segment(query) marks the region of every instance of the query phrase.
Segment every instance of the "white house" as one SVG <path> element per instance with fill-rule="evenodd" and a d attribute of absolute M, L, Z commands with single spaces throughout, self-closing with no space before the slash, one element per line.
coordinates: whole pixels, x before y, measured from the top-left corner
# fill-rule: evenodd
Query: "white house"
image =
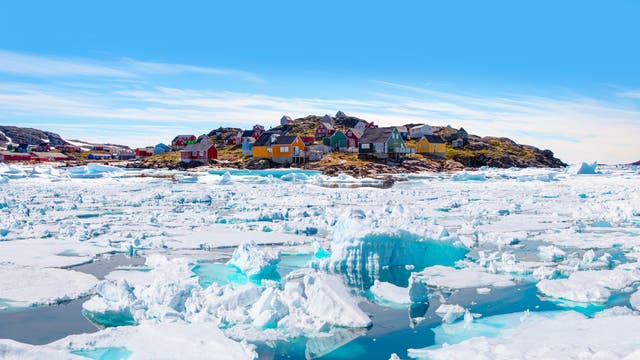
<path fill-rule="evenodd" d="M 282 125 L 286 125 L 292 123 L 293 121 L 291 117 L 286 115 L 284 115 L 280 120 L 280 124 Z"/>
<path fill-rule="evenodd" d="M 423 124 L 424 125 L 420 125 L 412 127 L 409 131 L 409 137 L 412 139 L 419 139 L 426 135 L 433 135 L 433 127 L 429 125 Z"/>
<path fill-rule="evenodd" d="M 322 119 L 319 121 L 322 123 L 327 123 L 333 126 L 334 124 L 334 119 L 329 115 L 324 115 Z"/>

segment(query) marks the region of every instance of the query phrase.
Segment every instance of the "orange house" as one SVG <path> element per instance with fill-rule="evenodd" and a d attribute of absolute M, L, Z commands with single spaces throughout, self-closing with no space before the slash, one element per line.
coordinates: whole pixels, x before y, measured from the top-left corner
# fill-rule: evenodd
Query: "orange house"
<path fill-rule="evenodd" d="M 269 159 L 275 162 L 282 163 L 291 163 L 298 158 L 302 158 L 304 155 L 305 146 L 300 136 L 295 135 L 291 136 L 286 136 L 270 133 L 264 133 L 255 142 L 252 151 L 253 157 L 258 158 Z"/>

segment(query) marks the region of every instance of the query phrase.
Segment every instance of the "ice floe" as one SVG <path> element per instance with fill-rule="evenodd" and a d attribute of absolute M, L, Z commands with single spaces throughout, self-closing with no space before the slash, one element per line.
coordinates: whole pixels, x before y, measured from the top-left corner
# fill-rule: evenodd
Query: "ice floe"
<path fill-rule="evenodd" d="M 460 324 L 454 331 L 449 324 L 446 332 L 435 329 L 437 343 L 447 345 L 437 345 L 431 348 L 409 350 L 409 357 L 416 359 L 574 359 L 580 358 L 599 359 L 636 359 L 640 353 L 636 339 L 628 334 L 640 332 L 640 318 L 636 315 L 625 315 L 588 318 L 580 313 L 570 312 L 531 314 L 524 317 L 520 314 L 509 314 L 476 320 L 472 325 Z"/>
<path fill-rule="evenodd" d="M 0 264 L 0 300 L 12 307 L 20 308 L 59 303 L 91 294 L 98 280 L 92 275 L 70 270 L 50 268 L 39 268 L 4 264 Z"/>

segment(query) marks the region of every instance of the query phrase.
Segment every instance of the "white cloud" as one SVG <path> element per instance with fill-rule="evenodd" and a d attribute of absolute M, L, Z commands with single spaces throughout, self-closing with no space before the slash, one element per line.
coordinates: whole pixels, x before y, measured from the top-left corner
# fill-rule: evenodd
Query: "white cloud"
<path fill-rule="evenodd" d="M 225 76 L 253 82 L 262 82 L 263 80 L 255 74 L 245 71 L 233 69 L 219 68 L 157 62 L 141 61 L 128 58 L 124 58 L 108 61 L 98 61 L 91 59 L 72 57 L 63 57 L 34 55 L 0 49 L 0 73 L 34 77 L 56 78 L 73 77 L 97 77 L 120 78 L 138 78 L 147 75 L 162 75 L 170 74 L 174 75 L 188 73 L 219 76 Z"/>

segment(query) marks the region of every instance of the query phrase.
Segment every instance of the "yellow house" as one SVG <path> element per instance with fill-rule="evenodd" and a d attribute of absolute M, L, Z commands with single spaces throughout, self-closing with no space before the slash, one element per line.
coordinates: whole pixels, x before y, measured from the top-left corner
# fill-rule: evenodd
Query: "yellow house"
<path fill-rule="evenodd" d="M 418 143 L 416 152 L 420 154 L 426 154 L 444 157 L 446 152 L 446 146 L 444 141 L 441 137 L 434 135 L 425 135 L 420 139 Z"/>
<path fill-rule="evenodd" d="M 273 158 L 272 147 L 272 143 L 275 142 L 279 134 L 274 133 L 270 132 L 265 132 L 254 142 L 252 150 L 252 155 L 254 158 L 271 159 Z"/>
<path fill-rule="evenodd" d="M 299 136 L 293 135 L 295 136 L 280 136 L 275 139 L 271 146 L 272 150 L 272 160 L 276 162 L 285 163 L 292 163 L 295 157 L 302 157 L 305 146 L 302 140 Z"/>
<path fill-rule="evenodd" d="M 298 136 L 286 136 L 270 133 L 264 133 L 254 143 L 252 150 L 252 155 L 256 158 L 269 159 L 275 162 L 284 163 L 291 163 L 297 157 L 302 157 L 305 146 L 303 140 Z"/>

